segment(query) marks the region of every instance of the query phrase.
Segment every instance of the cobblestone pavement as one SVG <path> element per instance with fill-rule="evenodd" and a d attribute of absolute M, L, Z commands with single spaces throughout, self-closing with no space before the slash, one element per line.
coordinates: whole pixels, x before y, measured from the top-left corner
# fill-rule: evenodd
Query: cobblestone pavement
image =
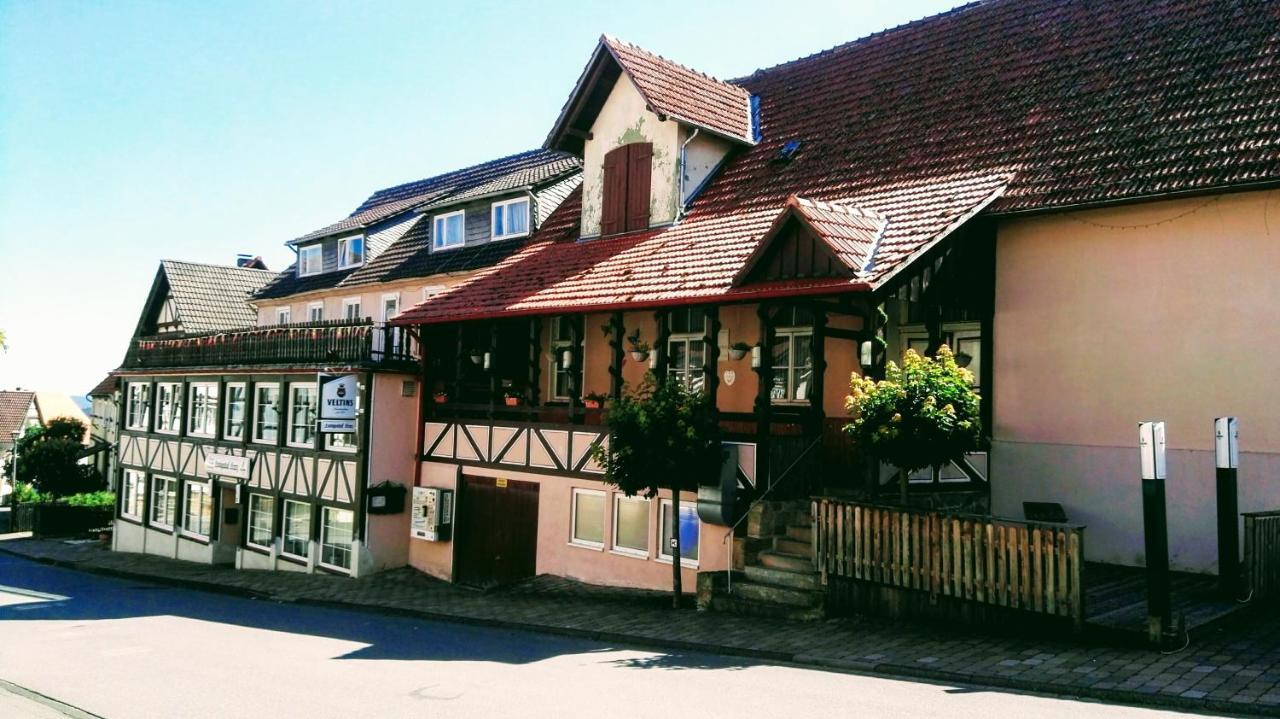
<path fill-rule="evenodd" d="M 1231 623 L 1193 635 L 1186 650 L 1168 655 L 1149 649 L 1088 646 L 1068 641 L 988 636 L 961 629 L 870 618 L 832 619 L 808 623 L 671 609 L 669 598 L 660 593 L 597 587 L 545 576 L 496 591 L 480 592 L 457 587 L 405 567 L 357 579 L 336 576 L 236 570 L 136 554 L 113 553 L 93 543 L 69 543 L 52 540 L 14 539 L 0 542 L 0 551 L 73 568 L 280 601 L 331 604 L 562 633 L 630 644 L 741 655 L 832 668 L 1210 712 L 1280 716 L 1280 613 L 1260 608 Z"/>

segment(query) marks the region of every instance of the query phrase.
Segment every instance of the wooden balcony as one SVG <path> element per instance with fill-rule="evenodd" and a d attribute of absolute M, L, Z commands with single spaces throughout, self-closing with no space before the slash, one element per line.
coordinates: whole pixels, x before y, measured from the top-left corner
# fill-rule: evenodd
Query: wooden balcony
<path fill-rule="evenodd" d="M 409 369 L 414 366 L 417 345 L 403 327 L 376 325 L 368 319 L 303 323 L 199 334 L 165 335 L 134 338 L 122 367 L 130 369 L 217 368 L 252 366 L 286 366 L 290 367 L 375 365 Z"/>

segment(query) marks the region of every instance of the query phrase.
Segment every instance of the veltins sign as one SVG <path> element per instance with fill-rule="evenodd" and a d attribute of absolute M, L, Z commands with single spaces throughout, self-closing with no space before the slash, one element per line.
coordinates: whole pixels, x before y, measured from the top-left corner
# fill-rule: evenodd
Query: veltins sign
<path fill-rule="evenodd" d="M 206 470 L 210 475 L 214 475 L 244 479 L 248 479 L 250 471 L 250 459 L 246 456 L 211 453 L 205 456 L 204 464 Z"/>
<path fill-rule="evenodd" d="M 325 433 L 355 433 L 358 410 L 358 376 L 354 374 L 340 375 L 319 374 L 318 381 L 320 392 L 320 432 Z"/>

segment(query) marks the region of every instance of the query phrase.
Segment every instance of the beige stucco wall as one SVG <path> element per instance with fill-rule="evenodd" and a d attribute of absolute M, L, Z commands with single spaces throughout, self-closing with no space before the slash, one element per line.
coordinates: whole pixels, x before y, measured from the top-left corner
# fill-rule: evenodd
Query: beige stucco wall
<path fill-rule="evenodd" d="M 687 203 L 693 195 L 725 158 L 731 148 L 731 142 L 717 136 L 685 126 L 681 128 L 679 140 L 684 154 L 682 175 L 683 187 L 682 202 Z"/>
<path fill-rule="evenodd" d="M 344 318 L 344 300 L 359 298 L 361 302 L 361 314 L 382 322 L 382 300 L 385 295 L 398 295 L 400 312 L 424 301 L 424 288 L 446 288 L 451 287 L 469 278 L 472 273 L 457 273 L 415 279 L 405 282 L 378 284 L 353 288 L 334 288 L 296 295 L 276 300 L 263 300 L 256 303 L 259 326 L 275 325 L 277 308 L 288 306 L 291 314 L 290 321 L 294 323 L 306 321 L 308 316 L 308 306 L 316 302 L 323 303 L 325 321 Z"/>
<path fill-rule="evenodd" d="M 619 146 L 635 142 L 650 142 L 653 146 L 650 205 L 650 226 L 659 225 L 674 221 L 678 205 L 677 188 L 679 125 L 671 120 L 663 121 L 646 107 L 646 102 L 629 78 L 622 74 L 615 84 L 592 125 L 592 138 L 585 143 L 583 158 L 583 202 L 581 232 L 584 237 L 599 236 L 603 186 L 603 163 L 605 154 Z"/>
<path fill-rule="evenodd" d="M 1274 409 L 1280 404 L 1274 347 L 1280 346 L 1280 285 L 1274 277 L 1280 257 L 1280 190 L 1197 198 L 1005 221 L 998 225 L 994 362 L 993 507 L 997 513 L 1020 516 L 1024 499 L 1062 502 L 1072 520 L 1088 524 L 1086 543 L 1089 558 L 1134 564 L 1143 562 L 1136 424 L 1143 420 L 1165 420 L 1170 451 L 1168 483 L 1171 556 L 1175 567 L 1211 571 L 1217 567 L 1211 421 L 1222 414 L 1239 416 L 1242 454 L 1240 510 L 1280 509 L 1280 425 Z"/>

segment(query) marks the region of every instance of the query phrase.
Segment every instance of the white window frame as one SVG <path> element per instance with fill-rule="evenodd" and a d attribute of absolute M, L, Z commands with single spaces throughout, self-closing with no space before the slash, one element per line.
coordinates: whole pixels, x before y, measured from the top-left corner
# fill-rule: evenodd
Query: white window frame
<path fill-rule="evenodd" d="M 771 403 L 781 405 L 801 405 L 810 403 L 813 384 L 812 378 L 806 388 L 806 396 L 802 399 L 795 398 L 796 387 L 792 386 L 794 378 L 792 370 L 797 366 L 794 364 L 796 337 L 810 337 L 810 352 L 812 358 L 812 345 L 813 327 L 784 327 L 775 329 L 775 339 L 780 340 L 785 338 L 788 343 L 788 356 L 790 364 L 785 368 L 786 386 L 786 397 L 781 399 L 772 399 L 772 388 L 770 388 Z M 779 367 L 773 366 L 773 374 L 777 378 Z M 767 349 L 771 354 L 773 350 L 771 345 Z M 814 366 L 811 359 L 810 369 L 813 370 Z"/>
<path fill-rule="evenodd" d="M 422 287 L 422 297 L 423 301 L 428 300 L 435 296 L 444 292 L 448 287 L 444 285 L 430 285 Z"/>
<path fill-rule="evenodd" d="M 280 407 L 281 403 L 281 385 L 277 382 L 269 383 L 254 383 L 253 388 L 254 395 L 253 402 L 253 416 L 249 419 L 251 439 L 252 443 L 275 445 L 279 444 L 279 439 L 282 428 Z M 276 428 L 276 437 L 272 439 L 267 439 L 260 436 L 258 418 L 261 407 L 258 394 L 259 390 L 275 388 L 277 398 L 275 404 L 277 417 Z"/>
<path fill-rule="evenodd" d="M 649 529 L 652 522 L 652 503 L 650 499 L 641 496 L 627 497 L 623 492 L 617 492 L 613 494 L 612 521 L 610 535 L 610 551 L 616 554 L 644 559 L 649 559 L 651 555 Z M 620 504 L 624 502 L 644 503 L 646 507 L 646 518 L 644 522 L 646 547 L 643 551 L 633 548 L 618 545 L 619 513 Z"/>
<path fill-rule="evenodd" d="M 602 537 L 600 542 L 581 539 L 577 536 L 578 501 L 580 496 L 586 495 L 598 497 L 603 500 L 601 510 L 602 515 L 601 519 L 603 528 L 604 513 L 608 505 L 608 493 L 604 491 L 585 488 L 573 488 L 572 493 L 569 543 L 574 546 L 598 550 L 603 550 L 605 546 L 604 538 L 607 533 L 602 531 Z"/>
<path fill-rule="evenodd" d="M 308 557 L 310 547 L 311 525 L 313 514 L 311 505 L 302 501 L 290 499 L 285 499 L 281 512 L 282 524 L 280 533 L 281 543 L 281 554 L 294 559 L 306 561 Z M 306 530 L 305 541 L 307 545 L 307 554 L 299 555 L 288 551 L 289 511 L 289 505 L 300 505 L 306 509 Z"/>
<path fill-rule="evenodd" d="M 142 522 L 145 504 L 144 495 L 147 490 L 145 473 L 134 469 L 124 469 L 121 490 L 122 498 L 120 516 Z"/>
<path fill-rule="evenodd" d="M 157 382 L 155 386 L 157 399 L 156 406 L 156 424 L 154 429 L 156 433 L 176 435 L 180 434 L 184 420 L 183 405 L 184 401 L 181 382 Z M 169 402 L 163 401 L 163 388 L 168 388 L 172 391 Z M 167 426 L 162 428 L 161 422 L 167 419 Z M 169 410 L 166 416 L 166 406 Z"/>
<path fill-rule="evenodd" d="M 182 535 L 206 540 L 209 539 L 215 518 L 212 507 L 213 503 L 212 488 L 211 482 L 186 481 L 183 484 L 183 499 L 181 507 L 182 521 L 180 531 Z M 207 505 L 209 514 L 208 519 L 208 526 L 204 532 L 189 527 L 188 522 L 191 517 L 190 505 L 193 494 L 202 494 L 204 498 L 201 504 L 201 510 Z M 204 516 L 202 512 L 197 516 Z"/>
<path fill-rule="evenodd" d="M 345 320 L 359 320 L 363 319 L 362 304 L 362 297 L 350 297 L 342 299 L 342 318 Z M 356 307 L 355 317 L 351 316 L 350 307 Z"/>
<path fill-rule="evenodd" d="M 365 261 L 365 239 L 363 235 L 354 235 L 348 237 L 340 238 L 337 242 L 337 247 L 339 267 L 341 269 L 356 267 L 363 265 Z M 360 253 L 358 261 L 348 262 L 347 255 L 352 240 L 359 240 L 360 244 Z"/>
<path fill-rule="evenodd" d="M 316 301 L 308 303 L 307 308 L 307 322 L 318 322 L 324 320 L 324 301 Z"/>
<path fill-rule="evenodd" d="M 297 382 L 289 384 L 287 406 L 288 412 L 286 416 L 287 420 L 285 424 L 287 432 L 285 440 L 287 446 L 298 448 L 314 448 L 316 445 L 319 404 L 318 388 L 316 383 Z M 294 424 L 295 394 L 296 390 L 309 390 L 314 401 L 313 413 L 315 417 L 310 424 L 311 440 L 307 442 L 295 442 L 294 437 L 295 422 Z"/>
<path fill-rule="evenodd" d="M 173 477 L 152 475 L 149 490 L 151 494 L 150 512 L 147 521 L 148 526 L 171 532 L 174 528 L 175 515 L 180 509 L 177 500 L 177 479 Z M 156 501 L 156 491 L 165 486 L 164 494 L 166 498 L 171 495 L 174 501 L 172 514 L 167 511 L 168 502 L 161 504 Z M 165 508 L 164 514 L 168 522 L 157 520 L 157 510 Z"/>
<path fill-rule="evenodd" d="M 311 276 L 323 273 L 323 245 L 318 243 L 298 248 L 297 273 L 299 277 Z M 314 254 L 317 259 L 316 267 L 312 271 L 307 271 L 308 262 L 305 256 Z"/>
<path fill-rule="evenodd" d="M 261 493 L 250 493 L 247 507 L 246 545 L 269 551 L 275 536 L 275 528 L 274 523 L 276 498 L 272 495 Z M 265 513 L 269 515 L 269 525 L 270 541 L 266 544 L 260 544 L 253 541 L 254 531 L 254 526 L 253 522 L 255 514 L 261 514 L 265 512 L 255 507 L 255 500 L 267 500 L 271 502 L 271 509 Z"/>
<path fill-rule="evenodd" d="M 235 382 L 225 384 L 225 401 L 221 418 L 223 439 L 234 440 L 244 440 L 246 428 L 251 424 L 251 420 L 248 416 L 248 387 L 246 382 Z M 234 404 L 231 400 L 232 392 L 235 387 L 243 391 L 243 397 L 239 403 L 242 411 L 241 424 L 241 429 L 239 433 L 230 432 L 231 409 Z"/>
<path fill-rule="evenodd" d="M 491 240 L 503 240 L 528 236 L 531 231 L 530 213 L 532 204 L 527 196 L 491 203 Z M 500 210 L 516 204 L 525 204 L 526 229 L 522 232 L 497 234 L 494 230 L 497 225 L 497 217 Z"/>
<path fill-rule="evenodd" d="M 387 304 L 388 300 L 395 300 L 395 314 L 400 313 L 400 292 L 386 293 L 381 296 L 379 309 L 381 317 L 380 321 L 384 323 L 390 320 L 392 315 L 388 317 L 387 310 Z"/>
<path fill-rule="evenodd" d="M 275 325 L 288 325 L 291 321 L 291 306 L 278 306 L 274 308 L 275 320 Z"/>
<path fill-rule="evenodd" d="M 564 351 L 573 347 L 572 340 L 556 339 L 559 324 L 567 318 L 560 316 L 554 316 L 548 326 L 549 336 L 548 342 L 550 351 L 548 381 L 549 385 L 547 396 L 554 401 L 570 401 L 569 394 L 559 394 L 558 377 L 560 371 L 560 363 Z M 583 349 L 582 356 L 586 358 L 586 345 L 585 338 L 582 339 Z M 581 372 L 582 368 L 571 368 L 570 372 L 577 371 Z"/>
<path fill-rule="evenodd" d="M 129 382 L 127 391 L 126 429 L 147 431 L 150 420 L 152 385 L 148 382 Z M 139 402 L 142 408 L 136 407 Z"/>
<path fill-rule="evenodd" d="M 466 227 L 465 210 L 460 210 L 441 214 L 433 216 L 432 235 L 432 251 L 443 251 L 463 247 L 466 239 Z M 461 234 L 456 242 L 445 244 L 441 242 L 440 227 L 446 223 L 444 221 L 456 216 L 461 216 Z"/>
<path fill-rule="evenodd" d="M 328 451 L 351 453 L 355 453 L 358 449 L 358 432 L 351 433 L 326 433 L 323 435 L 324 439 L 324 449 Z"/>
<path fill-rule="evenodd" d="M 687 333 L 669 335 L 666 356 L 668 360 L 668 373 L 677 376 L 687 389 L 701 390 L 705 385 L 705 375 L 704 370 L 707 352 L 707 344 L 705 334 Z M 703 343 L 702 352 L 703 363 L 695 367 L 691 366 L 682 369 L 674 368 L 670 363 L 674 354 L 670 349 L 677 344 L 684 344 L 686 361 L 691 355 L 691 344 L 695 342 Z"/>
<path fill-rule="evenodd" d="M 672 499 L 665 498 L 660 500 L 659 506 L 657 532 L 658 554 L 658 561 L 671 562 L 673 555 L 663 541 L 663 525 L 664 513 L 670 512 L 673 505 Z M 696 500 L 690 501 L 682 498 L 681 505 L 682 510 L 692 507 L 695 513 L 695 519 L 698 523 L 698 532 L 700 541 L 703 526 L 696 516 Z M 689 559 L 682 557 L 681 562 L 682 567 L 698 569 L 699 563 L 698 559 Z M 679 529 L 678 518 L 673 526 L 673 533 L 678 533 Z M 701 555 L 699 547 L 699 559 Z"/>
<path fill-rule="evenodd" d="M 194 382 L 189 385 L 187 396 L 187 408 L 186 412 L 187 434 L 196 437 L 213 438 L 217 436 L 220 417 L 219 412 L 220 407 L 219 384 L 215 382 Z M 212 414 L 212 430 L 208 432 L 198 431 L 194 424 L 196 417 L 195 407 L 197 396 L 201 390 L 212 390 L 212 394 L 206 394 L 204 411 L 205 425 L 210 424 L 208 415 Z"/>
<path fill-rule="evenodd" d="M 325 506 L 320 507 L 320 536 L 317 561 L 318 565 L 332 570 L 347 573 L 351 571 L 351 567 L 333 564 L 323 561 L 328 540 L 329 525 L 327 519 L 329 512 L 348 512 L 351 516 L 351 542 L 346 545 L 346 553 L 349 566 L 355 558 L 354 544 L 356 539 L 355 528 L 355 513 L 353 509 Z M 334 543 L 334 547 L 341 546 Z"/>

